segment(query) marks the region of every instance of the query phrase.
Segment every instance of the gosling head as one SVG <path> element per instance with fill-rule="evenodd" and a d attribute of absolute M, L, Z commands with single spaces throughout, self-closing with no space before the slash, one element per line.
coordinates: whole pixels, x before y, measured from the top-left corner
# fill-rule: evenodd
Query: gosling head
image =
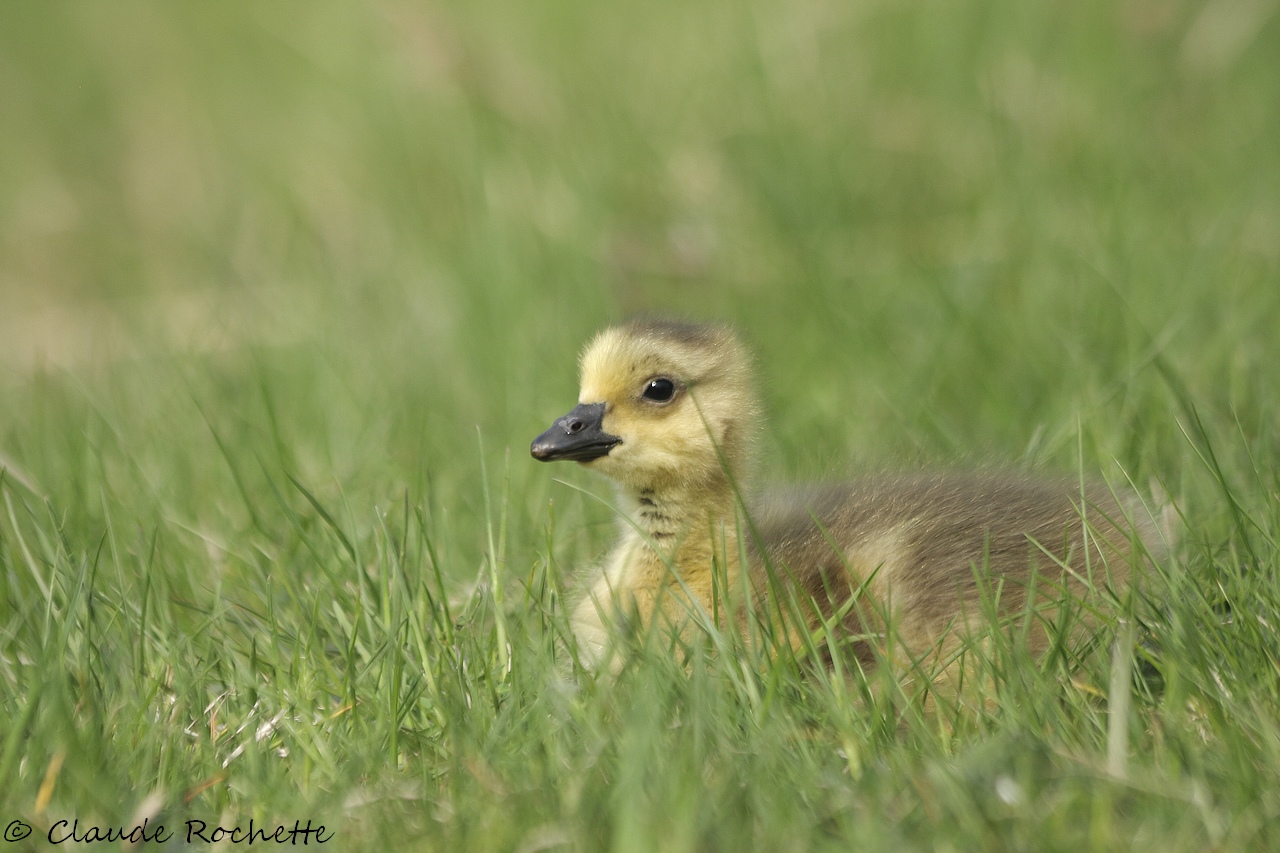
<path fill-rule="evenodd" d="M 581 356 L 579 405 L 532 442 L 531 455 L 540 461 L 573 460 L 597 470 L 631 490 L 660 492 L 676 488 L 705 490 L 742 474 L 759 420 L 750 360 L 732 332 L 721 326 L 642 319 L 598 333 Z"/>

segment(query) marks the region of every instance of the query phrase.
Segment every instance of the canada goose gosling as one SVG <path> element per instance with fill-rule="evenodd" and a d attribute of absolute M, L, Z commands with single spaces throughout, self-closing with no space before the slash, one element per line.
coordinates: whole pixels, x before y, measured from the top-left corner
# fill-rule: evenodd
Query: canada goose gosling
<path fill-rule="evenodd" d="M 531 455 L 540 461 L 571 460 L 603 473 L 618 484 L 625 525 L 600 574 L 573 611 L 572 623 L 585 664 L 599 666 L 621 621 L 633 615 L 645 626 L 657 620 L 688 634 L 692 612 L 717 613 L 715 595 L 746 590 L 754 613 L 765 615 L 795 649 L 825 620 L 853 641 L 852 652 L 864 666 L 877 659 L 868 638 L 882 635 L 891 621 L 897 638 L 912 655 L 931 652 L 940 660 L 982 616 L 982 574 L 999 590 L 999 609 L 1006 615 L 1022 611 L 1032 585 L 1049 601 L 1103 587 L 1119 591 L 1127 582 L 1135 537 L 1151 553 L 1161 538 L 1136 496 L 1114 497 L 1110 491 L 1064 480 L 1039 480 L 1015 474 L 913 474 L 769 495 L 748 504 L 750 525 L 739 525 L 734 492 L 749 467 L 759 416 L 752 362 L 734 334 L 721 326 L 645 320 L 605 329 L 582 353 L 579 404 L 531 443 Z M 804 624 L 777 624 L 779 615 L 798 602 Z M 738 627 L 745 627 L 745 608 L 738 607 Z M 748 555 L 744 578 L 739 554 Z"/>

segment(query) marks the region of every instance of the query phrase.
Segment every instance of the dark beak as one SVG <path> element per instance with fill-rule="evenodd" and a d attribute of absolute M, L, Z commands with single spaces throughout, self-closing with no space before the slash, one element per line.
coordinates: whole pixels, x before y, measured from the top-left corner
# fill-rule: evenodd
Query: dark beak
<path fill-rule="evenodd" d="M 581 404 L 564 416 L 556 420 L 550 428 L 534 440 L 531 446 L 531 456 L 540 461 L 566 460 L 584 462 L 596 459 L 608 454 L 612 448 L 622 442 L 620 438 L 604 432 L 602 425 L 605 409 L 605 403 Z"/>

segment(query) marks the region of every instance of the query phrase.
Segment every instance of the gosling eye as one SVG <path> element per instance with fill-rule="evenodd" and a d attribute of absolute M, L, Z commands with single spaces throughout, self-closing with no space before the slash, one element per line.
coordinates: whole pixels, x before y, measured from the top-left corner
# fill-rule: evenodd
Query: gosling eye
<path fill-rule="evenodd" d="M 642 397 L 650 402 L 663 403 L 670 402 L 674 396 L 677 387 L 673 380 L 663 377 L 656 377 L 647 383 L 642 393 Z"/>

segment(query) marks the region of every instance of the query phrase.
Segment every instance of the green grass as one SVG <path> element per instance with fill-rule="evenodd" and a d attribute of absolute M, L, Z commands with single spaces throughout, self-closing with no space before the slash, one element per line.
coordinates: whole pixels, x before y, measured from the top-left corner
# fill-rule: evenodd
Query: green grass
<path fill-rule="evenodd" d="M 0 820 L 31 823 L 30 849 L 61 818 L 85 825 L 324 823 L 340 850 L 1241 850 L 1280 848 L 1280 148 L 1280 15 L 1250 2 L 896 3 L 419 4 L 388 0 L 366 4 L 5 4 L 0 14 Z M 1134 679 L 1100 636 L 1101 653 L 1034 666 L 1009 648 L 992 654 L 992 702 L 931 713 L 879 675 L 845 680 L 700 653 L 687 669 L 651 649 L 611 680 L 574 670 L 563 608 L 575 571 L 607 549 L 615 524 L 607 485 L 577 470 L 533 464 L 527 443 L 576 399 L 575 354 L 593 329 L 636 310 L 730 320 L 760 352 L 760 388 L 772 415 L 762 479 L 785 482 L 924 465 L 995 463 L 1161 483 L 1186 517 L 1182 545 L 1145 587 Z"/>

